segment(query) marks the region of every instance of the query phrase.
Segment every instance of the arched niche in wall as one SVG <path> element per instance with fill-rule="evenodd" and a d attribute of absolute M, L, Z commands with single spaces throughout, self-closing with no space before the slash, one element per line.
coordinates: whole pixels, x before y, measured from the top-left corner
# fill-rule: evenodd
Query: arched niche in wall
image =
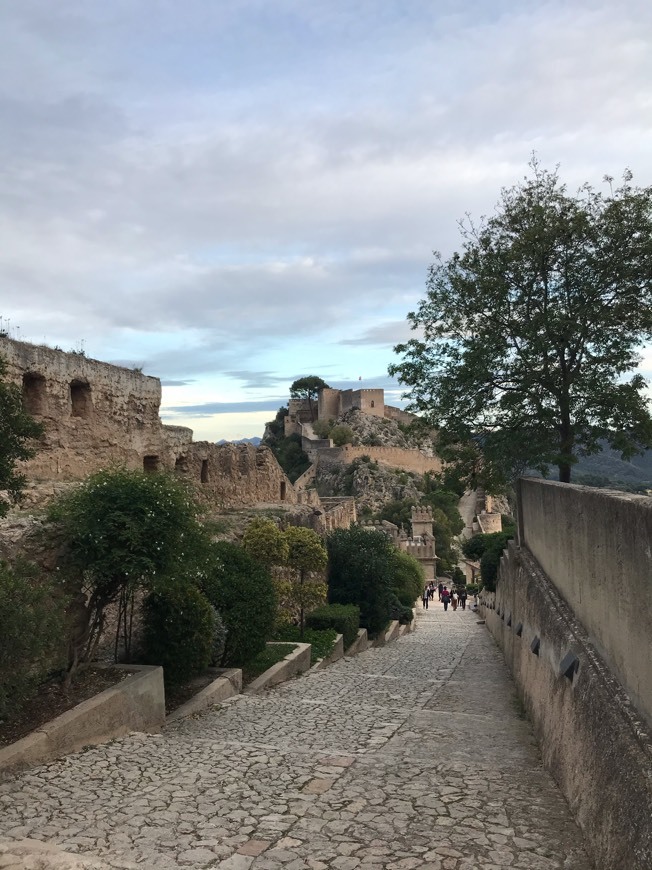
<path fill-rule="evenodd" d="M 71 413 L 73 417 L 87 418 L 91 416 L 93 411 L 92 393 L 90 385 L 85 381 L 75 379 L 70 382 L 70 391 Z"/>
<path fill-rule="evenodd" d="M 159 470 L 159 455 L 145 455 L 143 458 L 143 468 L 144 472 L 149 473 L 153 473 Z"/>
<path fill-rule="evenodd" d="M 186 454 L 182 454 L 176 457 L 175 464 L 175 472 L 181 474 L 185 474 L 189 471 L 188 457 Z"/>
<path fill-rule="evenodd" d="M 28 372 L 23 375 L 22 384 L 22 396 L 23 406 L 26 412 L 31 415 L 42 415 L 46 413 L 47 409 L 47 401 L 46 382 L 45 378 L 42 374 L 35 372 Z"/>

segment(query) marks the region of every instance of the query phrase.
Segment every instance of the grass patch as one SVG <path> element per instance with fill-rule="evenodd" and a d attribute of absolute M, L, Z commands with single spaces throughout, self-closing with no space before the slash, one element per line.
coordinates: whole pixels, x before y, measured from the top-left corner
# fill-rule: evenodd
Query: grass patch
<path fill-rule="evenodd" d="M 243 685 L 247 685 L 275 664 L 281 661 L 296 648 L 296 644 L 292 643 L 283 643 L 273 646 L 267 647 L 246 665 L 242 667 L 243 677 Z"/>
<path fill-rule="evenodd" d="M 333 629 L 315 629 L 305 628 L 303 638 L 300 637 L 300 630 L 298 626 L 288 625 L 276 631 L 275 640 L 282 641 L 290 641 L 307 643 L 311 643 L 311 664 L 315 664 L 319 660 L 326 657 L 332 652 L 337 636 L 337 632 Z"/>

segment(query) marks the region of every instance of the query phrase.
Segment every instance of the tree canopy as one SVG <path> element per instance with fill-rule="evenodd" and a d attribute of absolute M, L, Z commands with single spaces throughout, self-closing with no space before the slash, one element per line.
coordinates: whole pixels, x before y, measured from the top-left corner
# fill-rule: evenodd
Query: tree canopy
<path fill-rule="evenodd" d="M 458 460 L 465 469 L 466 482 L 497 490 L 527 468 L 535 468 L 545 474 L 556 465 L 561 481 L 570 481 L 572 467 L 579 457 L 599 451 L 602 437 L 626 459 L 652 444 L 652 420 L 644 390 L 646 382 L 636 370 L 641 345 L 652 337 L 652 188 L 633 187 L 631 173 L 625 172 L 622 185 L 603 194 L 586 185 L 572 196 L 555 171 L 545 171 L 533 158 L 530 177 L 503 192 L 494 215 L 475 224 L 469 219 L 461 223 L 462 249 L 445 262 L 438 254 L 429 272 L 426 297 L 407 318 L 422 335 L 394 348 L 404 359 L 389 368 L 409 390 L 410 409 L 421 413 L 429 424 L 439 427 L 439 451 L 445 458 Z"/>
<path fill-rule="evenodd" d="M 16 462 L 31 458 L 35 453 L 32 442 L 42 434 L 44 428 L 27 414 L 23 407 L 21 392 L 18 386 L 4 382 L 7 367 L 5 360 L 0 356 L 0 490 L 6 490 L 12 500 L 17 500 L 25 482 L 25 477 L 16 471 Z M 7 513 L 9 505 L 0 499 L 0 518 Z"/>
<path fill-rule="evenodd" d="M 311 419 L 315 420 L 315 414 L 314 403 L 317 398 L 319 390 L 323 388 L 328 388 L 329 385 L 319 377 L 313 375 L 311 376 L 305 376 L 294 381 L 290 388 L 290 397 L 297 399 L 307 399 L 308 401 L 311 414 Z"/>

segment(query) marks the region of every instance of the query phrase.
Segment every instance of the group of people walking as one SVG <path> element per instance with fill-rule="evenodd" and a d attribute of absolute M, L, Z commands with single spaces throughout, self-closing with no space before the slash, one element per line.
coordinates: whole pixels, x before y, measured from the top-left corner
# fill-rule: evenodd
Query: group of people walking
<path fill-rule="evenodd" d="M 447 585 L 441 583 L 437 584 L 432 581 L 424 587 L 422 598 L 423 609 L 428 609 L 429 602 L 434 599 L 435 592 L 437 592 L 439 601 L 443 603 L 445 612 L 447 611 L 449 604 L 455 612 L 459 604 L 464 611 L 466 609 L 467 593 L 464 587 L 458 590 L 454 588 L 448 589 Z"/>

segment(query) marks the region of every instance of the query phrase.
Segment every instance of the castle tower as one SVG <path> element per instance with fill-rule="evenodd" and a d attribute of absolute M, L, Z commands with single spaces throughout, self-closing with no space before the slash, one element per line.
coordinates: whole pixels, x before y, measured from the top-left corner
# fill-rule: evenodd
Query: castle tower
<path fill-rule="evenodd" d="M 433 526 L 432 509 L 429 507 L 424 508 L 416 507 L 412 507 L 411 515 L 412 533 L 412 538 L 426 536 L 433 537 Z"/>

